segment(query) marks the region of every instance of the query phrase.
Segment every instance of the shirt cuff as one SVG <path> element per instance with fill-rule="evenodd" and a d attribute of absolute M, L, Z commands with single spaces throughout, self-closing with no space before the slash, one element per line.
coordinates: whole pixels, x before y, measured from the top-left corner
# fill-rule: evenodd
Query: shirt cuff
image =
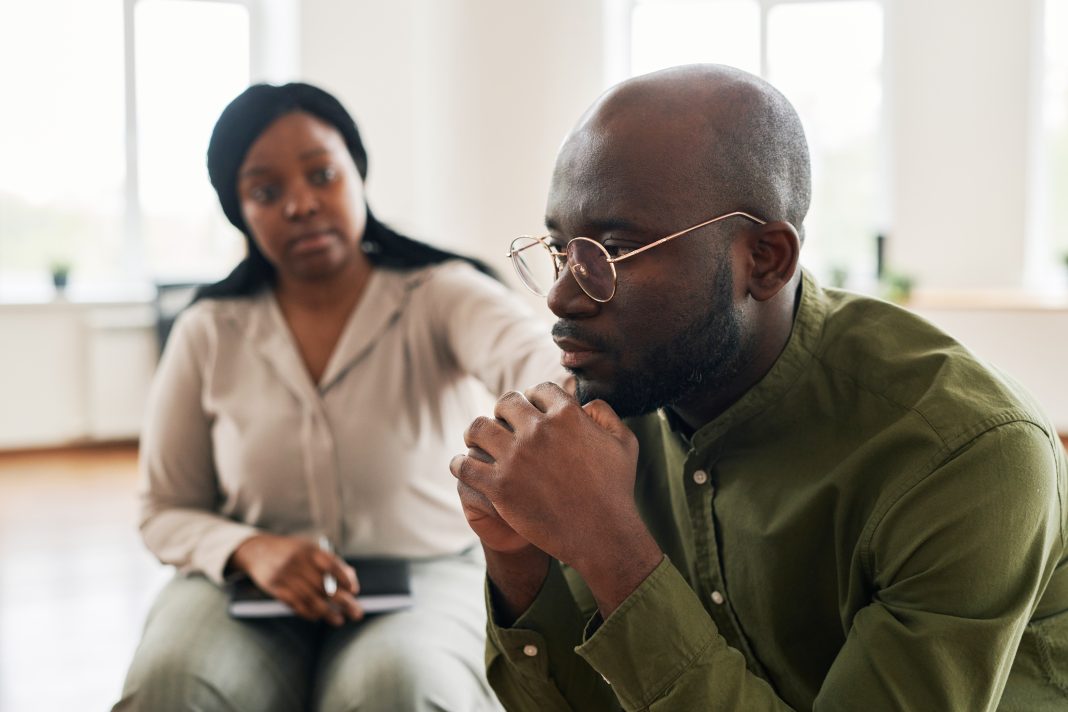
<path fill-rule="evenodd" d="M 611 684 L 616 695 L 626 709 L 644 709 L 670 686 L 717 637 L 718 630 L 695 593 L 666 556 L 657 567 L 603 623 L 597 613 L 587 624 L 583 642 L 575 651 Z"/>
<path fill-rule="evenodd" d="M 489 614 L 488 632 L 490 642 L 496 653 L 505 657 L 511 667 L 523 675 L 541 681 L 549 680 L 550 660 L 563 660 L 574 655 L 575 646 L 581 642 L 579 635 L 584 623 L 582 615 L 577 606 L 558 562 L 550 561 L 548 573 L 540 591 L 529 608 L 509 627 L 501 627 L 495 622 L 500 619 L 494 607 L 490 588 L 492 584 L 487 577 L 485 591 L 486 603 Z"/>
<path fill-rule="evenodd" d="M 235 522 L 227 522 L 216 525 L 209 531 L 205 532 L 195 551 L 191 569 L 200 571 L 217 584 L 223 584 L 225 579 L 225 568 L 233 553 L 243 542 L 256 535 L 262 533 L 258 528 Z"/>

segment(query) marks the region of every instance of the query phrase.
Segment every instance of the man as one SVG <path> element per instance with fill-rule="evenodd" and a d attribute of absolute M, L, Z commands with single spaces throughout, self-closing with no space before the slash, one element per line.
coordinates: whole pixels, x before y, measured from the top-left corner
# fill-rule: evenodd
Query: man
<path fill-rule="evenodd" d="M 478 418 L 465 433 L 469 451 L 450 463 L 470 524 L 483 541 L 489 573 L 489 679 L 511 710 L 994 710 L 1068 710 L 1068 579 L 1065 502 L 1068 467 L 1056 434 L 1027 394 L 935 327 L 890 304 L 821 287 L 797 265 L 810 188 L 807 148 L 798 117 L 782 95 L 756 77 L 721 66 L 690 66 L 632 79 L 607 92 L 586 114 L 560 150 L 547 203 L 548 239 L 514 242 L 512 255 L 528 285 L 547 293 L 563 363 L 576 375 L 576 398 L 549 384 L 501 397 L 492 418 Z M 551 259 L 559 277 L 538 285 L 535 262 Z"/>

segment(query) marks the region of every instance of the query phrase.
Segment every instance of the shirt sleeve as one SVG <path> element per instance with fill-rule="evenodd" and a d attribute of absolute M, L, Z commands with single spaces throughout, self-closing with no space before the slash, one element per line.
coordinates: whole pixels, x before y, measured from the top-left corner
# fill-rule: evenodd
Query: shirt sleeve
<path fill-rule="evenodd" d="M 895 498 L 873 523 L 867 556 L 875 591 L 872 602 L 854 617 L 846 642 L 831 668 L 815 703 L 816 710 L 890 710 L 911 709 L 996 710 L 1022 635 L 1064 549 L 1064 468 L 1054 449 L 1058 446 L 1041 429 L 1027 422 L 1011 422 L 986 431 Z"/>
<path fill-rule="evenodd" d="M 486 659 L 488 681 L 509 712 L 542 712 L 619 710 L 619 705 L 610 687 L 599 674 L 575 653 L 575 648 L 581 643 L 585 617 L 572 594 L 559 563 L 553 561 L 541 590 L 529 609 L 509 628 L 498 626 L 490 589 L 492 585 L 487 578 L 486 603 L 489 612 Z"/>
<path fill-rule="evenodd" d="M 209 350 L 209 341 L 204 329 L 198 329 L 192 314 L 185 312 L 176 322 L 161 360 L 150 393 L 140 445 L 140 528 L 146 547 L 164 563 L 173 565 L 184 571 L 198 571 L 219 583 L 223 580 L 224 568 L 232 553 L 240 543 L 258 532 L 256 528 L 223 517 L 214 511 L 220 498 L 211 445 L 211 421 L 202 404 L 203 364 Z"/>
<path fill-rule="evenodd" d="M 446 346 L 463 372 L 474 375 L 496 396 L 510 390 L 521 390 L 550 380 L 560 384 L 569 376 L 560 363 L 560 352 L 552 340 L 549 325 L 534 315 L 530 307 L 515 292 L 466 264 L 452 263 L 441 266 L 434 276 L 430 292 L 431 306 L 436 314 L 435 322 L 441 326 Z"/>
<path fill-rule="evenodd" d="M 871 603 L 857 615 L 812 707 L 817 711 L 929 709 L 995 710 L 1024 628 L 1064 546 L 1063 512 L 1064 476 L 1046 435 L 1031 424 L 1008 424 L 988 432 L 895 498 L 873 524 L 870 546 L 874 590 Z M 747 671 L 743 654 L 728 645 L 682 575 L 666 558 L 603 623 L 595 615 L 582 635 L 577 632 L 579 612 L 560 574 L 551 574 L 533 606 L 508 630 L 489 625 L 489 679 L 510 710 L 617 710 L 603 696 L 609 689 L 624 710 L 721 709 L 755 711 L 792 709 L 765 680 Z M 544 658 L 523 654 L 526 645 L 547 653 Z"/>

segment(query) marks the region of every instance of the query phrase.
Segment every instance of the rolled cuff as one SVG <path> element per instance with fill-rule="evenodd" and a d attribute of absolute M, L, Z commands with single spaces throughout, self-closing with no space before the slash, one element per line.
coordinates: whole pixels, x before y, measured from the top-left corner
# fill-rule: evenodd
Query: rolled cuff
<path fill-rule="evenodd" d="M 575 651 L 609 682 L 620 701 L 628 709 L 644 709 L 665 692 L 718 637 L 718 630 L 696 595 L 666 556 L 657 567 L 608 618 L 602 621 L 597 613 L 587 624 L 583 642 Z"/>

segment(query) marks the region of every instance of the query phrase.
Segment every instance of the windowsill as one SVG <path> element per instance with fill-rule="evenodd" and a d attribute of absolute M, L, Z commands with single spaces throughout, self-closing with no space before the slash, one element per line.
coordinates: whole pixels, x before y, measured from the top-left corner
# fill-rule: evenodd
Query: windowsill
<path fill-rule="evenodd" d="M 1068 312 L 1068 293 L 1043 294 L 1016 290 L 961 290 L 918 289 L 914 291 L 905 305 L 910 309 L 927 310 L 956 310 L 1061 312 Z"/>
<path fill-rule="evenodd" d="M 17 287 L 8 286 L 0 289 L 0 308 L 11 307 L 58 307 L 145 304 L 150 303 L 155 299 L 155 288 L 149 284 L 111 285 L 98 287 L 73 285 L 60 292 L 51 286 Z"/>

